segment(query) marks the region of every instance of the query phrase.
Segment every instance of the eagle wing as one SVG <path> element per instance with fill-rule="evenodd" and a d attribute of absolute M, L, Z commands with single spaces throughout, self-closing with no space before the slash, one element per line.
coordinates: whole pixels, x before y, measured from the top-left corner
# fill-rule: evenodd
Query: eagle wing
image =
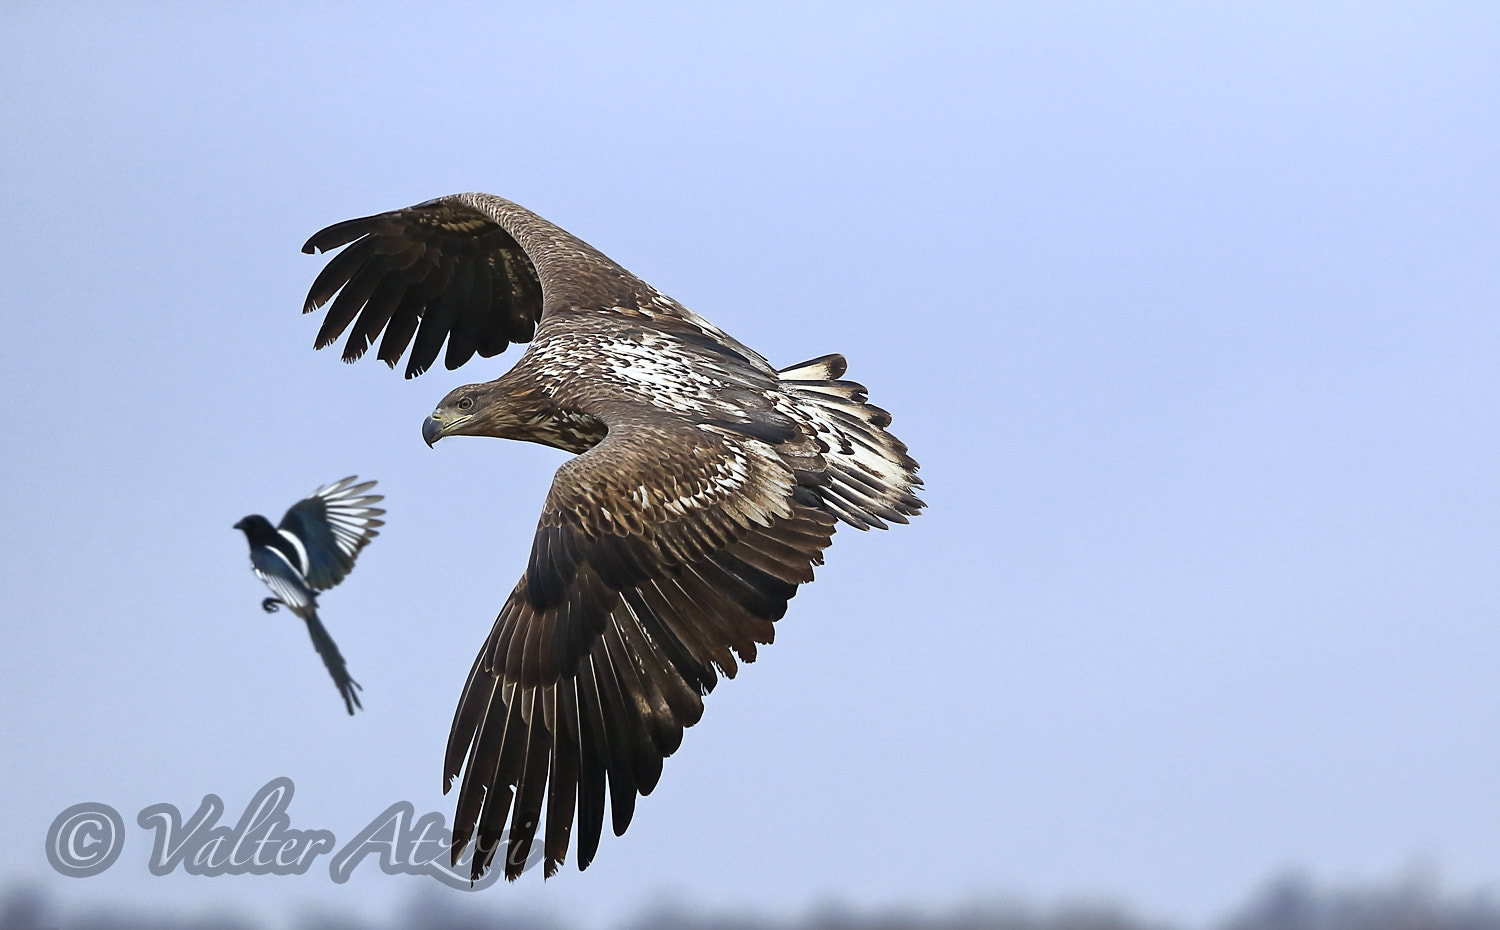
<path fill-rule="evenodd" d="M 798 585 L 811 580 L 836 523 L 767 443 L 717 425 L 662 419 L 612 423 L 607 439 L 558 469 L 540 522 L 526 572 L 510 595 L 472 669 L 455 714 L 445 762 L 445 790 L 462 771 L 454 828 L 454 860 L 478 833 L 471 874 L 477 878 L 492 861 L 509 822 L 505 874 L 513 880 L 525 867 L 546 801 L 545 874 L 552 875 L 565 856 L 577 810 L 579 869 L 588 867 L 601 839 L 607 785 L 614 833 L 622 834 L 632 818 L 636 796 L 650 793 L 686 728 L 696 722 L 719 671 L 733 678 L 739 661 L 754 661 L 757 644 L 768 643 Z"/>
<path fill-rule="evenodd" d="M 371 505 L 383 499 L 383 495 L 365 494 L 377 484 L 373 480 L 356 484 L 357 476 L 350 476 L 317 489 L 313 494 L 288 508 L 277 530 L 297 548 L 304 564 L 303 574 L 308 585 L 315 590 L 326 590 L 340 583 L 352 568 L 359 553 L 378 533 L 377 527 L 384 525 L 384 521 L 378 518 L 386 510 Z"/>
<path fill-rule="evenodd" d="M 344 221 L 318 231 L 302 246 L 305 253 L 341 250 L 316 277 L 303 307 L 306 314 L 332 301 L 315 341 L 317 349 L 330 345 L 348 330 L 342 357 L 347 363 L 361 358 L 384 331 L 376 356 L 393 368 L 410 345 L 405 377 L 419 376 L 435 362 L 446 341 L 445 366 L 452 371 L 477 354 L 486 358 L 502 353 L 510 343 L 529 343 L 544 315 L 574 309 L 613 311 L 622 315 L 685 322 L 702 336 L 744 355 L 769 374 L 766 361 L 699 316 L 656 291 L 585 242 L 513 202 L 489 194 L 464 192 L 384 213 Z"/>
<path fill-rule="evenodd" d="M 311 313 L 338 293 L 318 333 L 316 346 L 323 349 L 352 325 L 342 358 L 351 362 L 361 357 L 384 329 L 378 357 L 394 368 L 415 336 L 405 375 L 414 378 L 433 364 L 446 339 L 445 365 L 453 370 L 477 353 L 485 358 L 501 353 L 511 342 L 529 342 L 542 313 L 542 291 L 530 259 L 512 236 L 497 223 L 464 206 L 439 200 L 400 210 L 344 221 L 317 232 L 303 246 L 303 252 L 325 251 L 347 245 L 316 277 L 303 309 Z"/>

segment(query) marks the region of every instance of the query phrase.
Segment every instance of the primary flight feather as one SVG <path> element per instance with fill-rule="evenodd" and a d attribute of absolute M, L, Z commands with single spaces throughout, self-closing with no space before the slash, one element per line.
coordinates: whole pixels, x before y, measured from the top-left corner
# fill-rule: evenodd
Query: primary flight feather
<path fill-rule="evenodd" d="M 454 821 L 454 862 L 473 839 L 472 875 L 481 876 L 505 838 L 504 874 L 520 876 L 540 828 L 547 876 L 563 862 L 577 817 L 577 867 L 586 868 L 596 854 L 608 805 L 612 829 L 624 833 L 638 797 L 653 791 L 667 757 L 703 712 L 702 697 L 767 644 L 798 585 L 810 581 L 839 521 L 861 529 L 905 522 L 919 511 L 917 464 L 889 431 L 890 414 L 867 403 L 863 386 L 844 379 L 843 356 L 829 355 L 778 371 L 756 353 L 570 234 L 516 204 L 492 195 L 468 192 L 330 226 L 311 237 L 303 251 L 339 249 L 310 288 L 305 313 L 332 301 L 316 340 L 320 349 L 348 333 L 342 357 L 356 361 L 381 337 L 376 355 L 394 368 L 407 350 L 406 376 L 420 375 L 442 355 L 448 369 L 530 342 L 515 366 L 495 381 L 456 388 L 421 426 L 428 445 L 453 434 L 533 441 L 577 454 L 558 470 L 546 499 L 528 562 L 472 666 L 453 720 L 444 767 L 444 791 L 462 774 Z"/>

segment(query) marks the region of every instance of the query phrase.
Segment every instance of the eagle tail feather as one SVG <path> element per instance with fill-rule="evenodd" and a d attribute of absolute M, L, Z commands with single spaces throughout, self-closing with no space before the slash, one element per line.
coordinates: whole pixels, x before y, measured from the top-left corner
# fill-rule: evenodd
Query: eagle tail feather
<path fill-rule="evenodd" d="M 867 390 L 856 382 L 841 380 L 847 366 L 842 355 L 828 355 L 779 371 L 781 390 L 790 397 L 809 428 L 828 449 L 823 454 L 827 467 L 828 483 L 814 489 L 828 509 L 843 522 L 858 529 L 886 528 L 888 522 L 905 523 L 926 505 L 913 492 L 922 485 L 916 462 L 907 453 L 907 446 L 886 430 L 892 419 L 888 412 L 867 402 Z"/>

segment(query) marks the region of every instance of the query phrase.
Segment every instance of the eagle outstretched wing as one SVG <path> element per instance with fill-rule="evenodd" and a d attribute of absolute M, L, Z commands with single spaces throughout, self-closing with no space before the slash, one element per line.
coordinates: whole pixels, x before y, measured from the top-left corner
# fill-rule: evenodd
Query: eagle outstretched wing
<path fill-rule="evenodd" d="M 544 850 L 548 876 L 565 857 L 577 808 L 579 868 L 587 867 L 599 845 L 607 784 L 615 834 L 625 832 L 638 796 L 654 789 L 665 758 L 679 747 L 683 730 L 702 716 L 702 698 L 717 682 L 716 668 L 732 678 L 739 660 L 753 661 L 759 643 L 768 643 L 798 584 L 809 581 L 834 530 L 835 517 L 799 499 L 796 475 L 763 444 L 725 429 L 679 423 L 618 426 L 596 447 L 561 466 L 548 496 L 525 575 L 509 597 L 473 667 L 455 715 L 446 757 L 445 786 L 463 770 L 455 822 L 455 849 L 477 836 L 472 875 L 481 875 L 507 835 L 506 877 L 522 873 L 547 801 Z"/>
<path fill-rule="evenodd" d="M 423 374 L 436 360 L 446 340 L 445 366 L 452 371 L 474 356 L 494 357 L 513 343 L 530 342 L 543 315 L 562 309 L 613 310 L 627 317 L 689 324 L 682 336 L 733 351 L 768 375 L 774 371 L 766 361 L 701 317 L 655 291 L 599 251 L 512 202 L 488 193 L 454 194 L 398 210 L 336 223 L 312 235 L 301 250 L 309 254 L 342 248 L 315 279 L 302 309 L 307 314 L 333 300 L 316 338 L 315 348 L 325 348 L 350 330 L 341 358 L 348 363 L 361 358 L 384 331 L 376 356 L 394 369 L 410 344 L 405 378 Z"/>
<path fill-rule="evenodd" d="M 303 312 L 312 312 L 338 293 L 317 336 L 318 349 L 330 344 L 353 324 L 342 355 L 347 362 L 359 359 L 384 329 L 378 357 L 393 368 L 415 336 L 405 375 L 410 379 L 430 367 L 447 339 L 446 367 L 454 370 L 477 353 L 484 358 L 501 353 L 511 342 L 529 342 L 542 312 L 542 290 L 531 261 L 512 236 L 497 223 L 460 204 L 434 201 L 405 209 L 346 221 L 318 231 L 302 248 L 307 253 L 347 246 L 325 266 L 310 290 Z"/>

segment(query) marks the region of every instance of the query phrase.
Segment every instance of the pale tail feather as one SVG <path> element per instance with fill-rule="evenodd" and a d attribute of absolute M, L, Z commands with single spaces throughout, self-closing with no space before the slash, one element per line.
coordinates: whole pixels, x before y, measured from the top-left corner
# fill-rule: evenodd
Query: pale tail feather
<path fill-rule="evenodd" d="M 807 419 L 820 440 L 829 447 L 824 455 L 829 483 L 817 489 L 827 506 L 843 521 L 859 529 L 886 528 L 886 521 L 905 523 L 925 506 L 912 492 L 923 484 L 916 474 L 918 465 L 907 453 L 907 446 L 884 429 L 892 421 L 889 413 L 866 402 L 867 390 L 856 382 L 840 380 L 847 368 L 846 359 L 835 353 L 795 365 L 779 372 L 781 390 L 795 399 L 798 411 Z"/>

